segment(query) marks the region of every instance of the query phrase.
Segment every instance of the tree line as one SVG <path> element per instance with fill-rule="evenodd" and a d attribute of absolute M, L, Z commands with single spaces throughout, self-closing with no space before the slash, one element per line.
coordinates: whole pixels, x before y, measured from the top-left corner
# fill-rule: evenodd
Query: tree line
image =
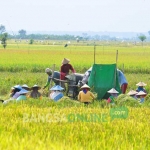
<path fill-rule="evenodd" d="M 0 39 L 1 43 L 4 48 L 5 49 L 7 45 L 7 39 L 30 39 L 29 42 L 29 44 L 33 44 L 34 42 L 34 40 L 76 40 L 78 42 L 82 40 L 107 40 L 105 39 L 112 41 L 117 41 L 117 38 L 115 37 L 111 37 L 103 35 L 102 36 L 96 35 L 92 37 L 89 36 L 85 33 L 83 33 L 83 36 L 79 36 L 69 35 L 65 34 L 67 35 L 54 35 L 50 34 L 52 35 L 46 34 L 27 34 L 26 30 L 23 29 L 19 30 L 17 35 L 11 35 L 7 33 L 4 25 L 0 25 Z M 139 34 L 141 35 L 137 35 L 137 37 L 142 43 L 143 46 L 143 42 L 148 38 L 143 34 Z M 150 36 L 150 31 L 148 31 L 148 32 Z"/>

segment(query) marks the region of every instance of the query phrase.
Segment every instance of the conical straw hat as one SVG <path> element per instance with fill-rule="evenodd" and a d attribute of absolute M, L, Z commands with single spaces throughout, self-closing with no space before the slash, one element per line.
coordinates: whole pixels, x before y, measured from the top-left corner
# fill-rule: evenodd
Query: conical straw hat
<path fill-rule="evenodd" d="M 50 90 L 54 91 L 53 90 L 55 86 L 56 88 L 56 85 L 54 85 Z"/>
<path fill-rule="evenodd" d="M 16 88 L 20 90 L 23 88 L 19 85 L 15 85 L 14 87 L 16 90 Z"/>
<path fill-rule="evenodd" d="M 30 90 L 30 86 L 29 88 L 28 85 L 24 84 L 23 86 L 22 84 L 22 88 L 25 88 L 26 90 Z"/>
<path fill-rule="evenodd" d="M 38 90 L 42 88 L 41 87 L 35 84 L 31 89 L 36 88 L 38 88 Z"/>
<path fill-rule="evenodd" d="M 140 82 L 135 85 L 140 86 L 145 86 L 148 85 L 143 82 Z"/>
<path fill-rule="evenodd" d="M 69 59 L 65 58 L 62 60 L 62 64 L 67 64 L 71 61 Z"/>
<path fill-rule="evenodd" d="M 113 87 L 112 89 L 106 92 L 110 93 L 114 93 L 115 94 L 120 92 L 116 91 Z"/>
<path fill-rule="evenodd" d="M 135 95 L 144 95 L 148 94 L 142 91 L 139 91 L 141 92 L 137 92 L 139 93 Z"/>
<path fill-rule="evenodd" d="M 55 85 L 57 86 L 53 87 L 54 92 L 55 90 L 59 90 L 60 91 L 65 89 L 63 88 L 59 85 Z"/>
<path fill-rule="evenodd" d="M 29 92 L 30 91 L 28 91 L 24 89 L 23 88 L 20 92 L 19 90 L 19 94 L 25 94 Z"/>
<path fill-rule="evenodd" d="M 138 93 L 139 92 L 133 91 L 135 90 L 130 90 L 128 94 L 127 92 L 127 95 L 134 95 Z"/>
<path fill-rule="evenodd" d="M 86 84 L 84 84 L 81 88 L 81 89 L 86 88 L 90 89 L 90 87 Z"/>

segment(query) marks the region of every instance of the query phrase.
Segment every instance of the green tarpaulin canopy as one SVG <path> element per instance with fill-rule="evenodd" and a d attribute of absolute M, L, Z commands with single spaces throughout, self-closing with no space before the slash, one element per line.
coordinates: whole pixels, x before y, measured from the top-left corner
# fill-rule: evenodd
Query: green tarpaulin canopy
<path fill-rule="evenodd" d="M 97 99 L 104 99 L 109 97 L 110 95 L 110 94 L 106 92 L 112 88 L 115 88 L 120 94 L 121 92 L 121 91 L 118 79 L 118 75 L 116 70 L 117 68 L 116 69 L 116 64 L 94 64 L 92 68 L 92 70 L 90 76 L 88 80 L 88 84 L 91 88 L 91 89 L 97 93 Z"/>

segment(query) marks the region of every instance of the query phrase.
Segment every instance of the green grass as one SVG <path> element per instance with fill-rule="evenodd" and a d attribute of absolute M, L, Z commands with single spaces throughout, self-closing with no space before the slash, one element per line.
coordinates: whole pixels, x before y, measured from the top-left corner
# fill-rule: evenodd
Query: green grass
<path fill-rule="evenodd" d="M 16 44 L 11 44 L 13 45 L 8 45 L 7 49 L 3 50 L 1 47 L 0 52 L 0 71 L 4 71 L 17 72 L 21 71 L 34 72 L 43 72 L 43 70 L 47 67 L 52 67 L 53 64 L 56 64 L 56 70 L 60 70 L 61 62 L 64 57 L 66 57 L 70 59 L 72 64 L 77 72 L 85 72 L 89 67 L 93 65 L 94 61 L 94 47 L 92 46 L 85 46 L 71 45 L 66 48 L 63 47 L 63 45 L 36 45 L 20 44 L 19 49 Z M 150 47 L 148 46 L 143 47 L 139 46 L 124 47 L 115 45 L 116 46 L 97 46 L 96 48 L 95 63 L 115 63 L 116 61 L 116 50 L 118 50 L 118 64 L 117 62 L 118 68 L 124 69 L 123 70 L 127 73 L 149 73 L 150 71 L 149 65 L 150 59 Z"/>

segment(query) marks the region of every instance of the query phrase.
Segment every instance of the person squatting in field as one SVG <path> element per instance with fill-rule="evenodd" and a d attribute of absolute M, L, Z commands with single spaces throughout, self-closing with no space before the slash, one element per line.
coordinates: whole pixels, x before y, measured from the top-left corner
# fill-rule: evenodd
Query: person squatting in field
<path fill-rule="evenodd" d="M 78 95 L 78 100 L 83 103 L 86 104 L 90 104 L 93 100 L 94 102 L 95 97 L 91 91 L 90 92 L 90 87 L 86 84 L 84 84 L 81 88 L 82 92 L 81 90 Z"/>
<path fill-rule="evenodd" d="M 36 98 L 42 99 L 42 94 L 38 91 L 39 89 L 40 91 L 41 87 L 37 85 L 33 85 L 35 86 L 31 87 L 31 94 L 30 92 L 29 98 L 31 98 L 38 99 Z"/>
<path fill-rule="evenodd" d="M 132 90 L 131 90 L 126 94 L 133 98 L 137 100 L 137 96 L 135 95 L 139 92 Z"/>
<path fill-rule="evenodd" d="M 55 84 L 55 85 L 59 85 L 59 81 L 55 80 L 56 79 L 60 79 L 60 72 L 56 71 L 53 72 L 53 76 L 52 74 L 52 70 L 50 68 L 46 68 L 45 71 L 45 72 L 48 76 L 47 82 L 46 83 L 44 87 L 42 88 L 44 89 L 50 85 L 51 80 L 53 80 Z"/>
<path fill-rule="evenodd" d="M 117 98 L 119 93 L 118 91 L 117 91 L 113 88 L 110 90 L 106 92 L 110 93 L 110 97 L 107 99 L 107 103 L 115 104 L 114 103 L 115 98 Z"/>
<path fill-rule="evenodd" d="M 18 100 L 16 101 L 18 101 L 23 97 L 25 96 L 21 96 L 20 98 L 20 95 L 26 95 L 30 90 L 30 89 L 26 84 L 22 85 L 24 86 L 16 85 L 15 86 L 11 88 L 10 98 L 8 100 L 4 100 L 3 103 L 4 104 L 6 104 L 12 101 Z M 24 98 L 23 99 L 24 101 Z"/>
<path fill-rule="evenodd" d="M 140 98 L 140 103 L 143 103 L 145 100 L 145 96 L 148 94 L 142 91 L 139 92 L 135 95 L 139 98 Z"/>
<path fill-rule="evenodd" d="M 145 90 L 144 86 L 148 85 L 146 84 L 145 83 L 141 81 L 142 82 L 140 82 L 135 85 L 139 87 L 135 90 L 138 92 L 142 91 L 146 93 L 147 93 L 146 88 Z"/>
<path fill-rule="evenodd" d="M 51 90 L 50 96 L 50 100 L 51 99 L 55 101 L 58 101 L 60 99 L 64 96 L 62 92 L 61 91 L 65 89 L 63 88 L 62 87 L 58 85 L 54 85 L 50 90 Z"/>

